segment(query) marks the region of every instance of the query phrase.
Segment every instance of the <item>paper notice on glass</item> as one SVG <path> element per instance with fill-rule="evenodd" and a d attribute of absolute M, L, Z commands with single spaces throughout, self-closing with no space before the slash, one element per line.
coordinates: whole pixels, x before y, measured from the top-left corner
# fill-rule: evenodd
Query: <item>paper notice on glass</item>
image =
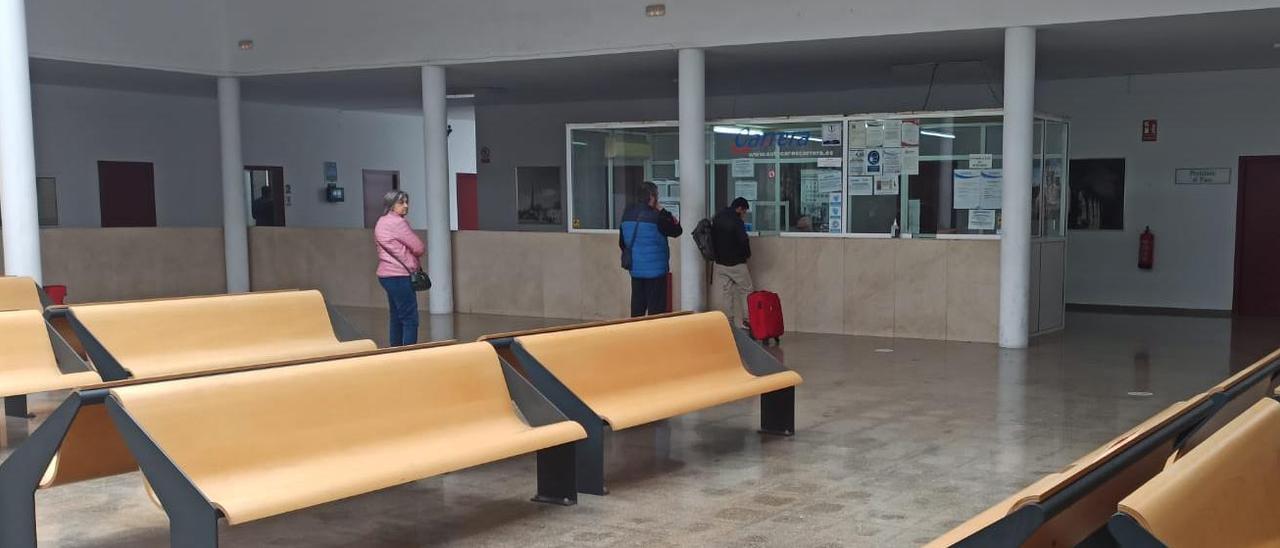
<path fill-rule="evenodd" d="M 903 146 L 918 146 L 920 134 L 918 121 L 914 120 L 902 120 L 901 137 L 901 142 Z"/>
<path fill-rule="evenodd" d="M 848 170 L 851 175 L 860 175 L 865 173 L 866 163 L 865 165 L 867 150 L 865 149 L 851 149 L 849 152 Z"/>
<path fill-rule="evenodd" d="M 863 122 L 851 122 L 849 125 L 849 133 L 848 140 L 850 149 L 859 149 L 867 147 L 867 128 Z"/>
<path fill-rule="evenodd" d="M 748 178 L 755 177 L 755 169 L 754 162 L 748 158 L 743 158 L 739 159 L 733 159 L 731 163 L 731 177 L 736 178 Z"/>
<path fill-rule="evenodd" d="M 850 175 L 848 181 L 848 191 L 851 196 L 865 196 L 874 194 L 874 177 L 865 175 Z"/>
<path fill-rule="evenodd" d="M 874 190 L 874 194 L 879 195 L 895 195 L 899 194 L 899 176 L 895 174 L 893 175 L 884 175 L 875 177 Z"/>
<path fill-rule="evenodd" d="M 953 197 L 952 208 L 958 210 L 970 210 L 977 209 L 981 206 L 982 183 L 981 171 L 977 170 L 958 169 L 953 171 Z"/>
<path fill-rule="evenodd" d="M 969 168 L 974 169 L 987 169 L 993 167 L 993 154 L 969 154 Z"/>
<path fill-rule="evenodd" d="M 840 204 L 836 204 L 828 206 L 828 219 L 838 219 L 842 217 L 842 208 Z"/>
<path fill-rule="evenodd" d="M 902 148 L 902 163 L 903 173 L 910 175 L 919 175 L 919 148 L 914 146 Z"/>
<path fill-rule="evenodd" d="M 820 168 L 841 168 L 843 163 L 841 157 L 825 157 L 817 159 L 817 166 Z"/>
<path fill-rule="evenodd" d="M 995 211 L 991 210 L 976 209 L 968 211 L 968 230 L 995 230 Z"/>
<path fill-rule="evenodd" d="M 818 172 L 818 191 L 823 193 L 840 192 L 842 185 L 842 175 L 841 171 L 835 170 L 822 170 Z"/>
<path fill-rule="evenodd" d="M 864 157 L 863 168 L 863 172 L 869 174 L 878 174 L 883 172 L 883 150 L 878 149 L 867 149 Z"/>
<path fill-rule="evenodd" d="M 884 124 L 883 146 L 894 148 L 902 146 L 902 128 L 903 122 L 900 120 L 886 120 Z"/>
<path fill-rule="evenodd" d="M 996 169 L 994 170 L 982 170 L 981 174 L 982 178 L 982 186 L 980 204 L 980 209 L 1002 209 L 1002 170 Z"/>
<path fill-rule="evenodd" d="M 885 130 L 883 122 L 867 122 L 866 133 L 866 146 L 869 148 L 875 148 L 882 147 L 884 143 L 884 136 Z"/>
<path fill-rule="evenodd" d="M 837 191 L 835 192 L 831 192 L 828 199 L 829 203 L 833 205 L 843 204 L 843 196 L 842 192 Z"/>
<path fill-rule="evenodd" d="M 888 174 L 898 174 L 903 172 L 903 154 L 901 148 L 884 148 L 882 152 L 883 173 Z"/>
<path fill-rule="evenodd" d="M 842 223 L 842 219 L 836 217 L 830 219 L 828 223 L 829 232 L 834 233 L 839 233 L 843 232 Z"/>
<path fill-rule="evenodd" d="M 822 146 L 840 146 L 841 142 L 842 132 L 841 127 L 843 124 L 839 122 L 832 123 L 824 123 L 822 126 Z"/>
<path fill-rule="evenodd" d="M 737 180 L 735 183 L 735 197 L 741 197 L 749 201 L 754 201 L 758 199 L 758 183 L 754 180 Z"/>

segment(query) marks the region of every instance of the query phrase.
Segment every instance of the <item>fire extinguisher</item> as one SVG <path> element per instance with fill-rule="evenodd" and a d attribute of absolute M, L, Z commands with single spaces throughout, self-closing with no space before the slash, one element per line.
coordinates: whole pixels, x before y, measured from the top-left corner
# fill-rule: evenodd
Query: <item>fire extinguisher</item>
<path fill-rule="evenodd" d="M 1155 238 L 1148 226 L 1140 236 L 1138 267 L 1144 270 L 1151 270 L 1153 267 Z"/>

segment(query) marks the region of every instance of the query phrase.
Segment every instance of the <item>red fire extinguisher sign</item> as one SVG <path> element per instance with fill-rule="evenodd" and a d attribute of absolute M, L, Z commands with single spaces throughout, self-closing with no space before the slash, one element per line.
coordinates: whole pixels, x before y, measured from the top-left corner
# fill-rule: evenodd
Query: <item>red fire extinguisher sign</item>
<path fill-rule="evenodd" d="M 1138 268 L 1145 270 L 1150 270 L 1153 268 L 1154 256 L 1154 234 L 1152 234 L 1148 225 L 1140 237 Z"/>

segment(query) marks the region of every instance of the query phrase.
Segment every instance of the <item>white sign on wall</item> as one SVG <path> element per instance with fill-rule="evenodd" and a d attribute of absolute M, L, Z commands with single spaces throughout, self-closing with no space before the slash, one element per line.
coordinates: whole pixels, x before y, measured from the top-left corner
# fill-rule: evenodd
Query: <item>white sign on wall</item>
<path fill-rule="evenodd" d="M 1231 180 L 1231 168 L 1180 168 L 1175 170 L 1175 184 L 1230 184 Z"/>

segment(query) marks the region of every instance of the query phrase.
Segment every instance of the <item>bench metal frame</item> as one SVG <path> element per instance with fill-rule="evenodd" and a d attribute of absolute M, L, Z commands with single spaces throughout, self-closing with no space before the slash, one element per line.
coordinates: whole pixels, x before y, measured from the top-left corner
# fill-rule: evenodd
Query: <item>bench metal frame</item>
<path fill-rule="evenodd" d="M 601 496 L 609 494 L 605 482 L 605 434 L 611 429 L 607 422 L 575 395 L 541 363 L 512 337 L 490 339 L 486 341 L 497 348 L 510 350 L 520 363 L 521 368 L 532 384 L 569 418 L 581 424 L 589 437 L 576 445 L 577 483 L 579 492 Z M 760 433 L 785 436 L 794 436 L 794 400 L 795 386 L 760 395 L 761 422 Z M 742 330 L 731 326 L 736 346 L 747 371 L 757 376 L 762 376 L 789 370 Z"/>
<path fill-rule="evenodd" d="M 1126 548 L 1165 548 L 1166 544 L 1141 525 L 1136 519 L 1121 511 L 1117 511 L 1109 520 L 1107 528 L 1120 546 Z M 1245 387 L 1236 391 L 1237 394 L 1242 392 L 1253 384 L 1248 379 L 1231 388 Z M 1271 370 L 1270 374 L 1258 376 L 1269 381 L 1273 378 L 1276 372 Z M 1280 396 L 1270 394 L 1269 398 L 1280 401 Z M 1218 408 L 1230 401 L 1230 398 L 1224 398 Z M 1266 370 L 1275 368 L 1269 366 L 1258 373 L 1268 372 Z M 1255 376 L 1250 376 L 1251 380 Z"/>
<path fill-rule="evenodd" d="M 109 394 L 112 383 L 70 394 L 40 427 L 0 465 L 0 548 L 37 548 L 34 495 L 45 472 L 56 455 L 81 408 L 88 405 L 105 405 L 108 413 L 170 520 L 170 541 L 172 546 L 214 548 L 218 545 L 217 524 L 222 515 L 199 491 L 183 472 Z M 537 450 L 537 491 L 532 501 L 569 506 L 577 503 L 575 441 Z M 508 391 L 521 416 L 534 427 L 570 420 L 506 362 L 499 359 Z M 154 380 L 136 380 L 113 384 L 119 386 L 227 374 L 215 371 Z M 246 368 L 252 370 L 295 365 L 308 362 L 285 362 L 280 364 Z M 403 351 L 395 349 L 365 353 L 370 354 Z"/>
<path fill-rule="evenodd" d="M 1173 440 L 1173 451 L 1178 451 L 1188 439 L 1229 403 L 1259 383 L 1273 381 L 1280 373 L 1280 359 L 1276 359 L 1222 392 L 1216 393 L 1198 404 L 1183 411 L 1180 415 L 1113 458 L 1099 465 L 1059 491 L 1052 493 L 1042 501 L 1026 505 L 951 546 L 958 548 L 999 547 L 1018 547 L 1029 539 L 1040 527 L 1090 493 L 1167 442 Z M 1148 548 L 1165 546 L 1144 530 L 1133 531 L 1141 528 L 1131 517 L 1118 512 L 1084 541 L 1082 545 L 1115 546 L 1118 541 L 1121 545 Z"/>
<path fill-rule="evenodd" d="M 63 373 L 73 373 L 93 370 L 86 361 L 82 359 L 59 332 L 52 326 L 47 316 L 44 321 L 58 369 Z M 4 402 L 5 416 L 28 419 L 34 418 L 34 414 L 30 413 L 28 409 L 28 394 L 3 397 Z M 41 298 L 45 298 L 42 290 L 41 292 Z"/>

